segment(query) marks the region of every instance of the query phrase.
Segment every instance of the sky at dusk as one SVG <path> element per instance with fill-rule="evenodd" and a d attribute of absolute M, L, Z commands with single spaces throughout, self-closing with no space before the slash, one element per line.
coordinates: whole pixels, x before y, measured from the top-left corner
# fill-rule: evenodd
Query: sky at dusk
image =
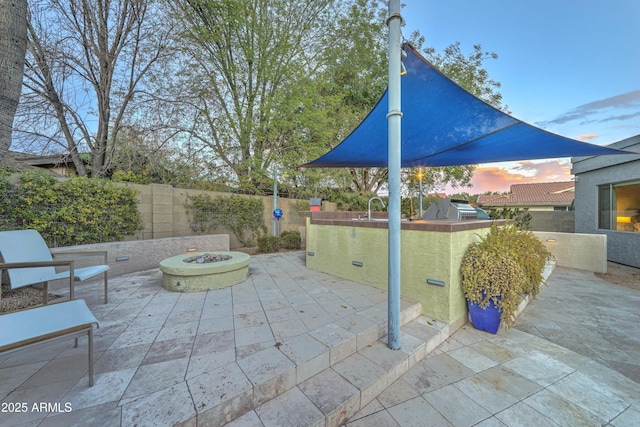
<path fill-rule="evenodd" d="M 471 53 L 475 44 L 481 44 L 483 51 L 498 53 L 498 60 L 486 60 L 485 65 L 491 78 L 501 83 L 500 94 L 514 117 L 556 134 L 600 145 L 605 145 L 640 134 L 640 0 L 583 1 L 571 0 L 538 0 L 534 2 L 520 2 L 509 0 L 490 0 L 483 2 L 475 0 L 405 0 L 402 14 L 405 24 L 402 35 L 408 39 L 412 31 L 419 30 L 425 38 L 425 45 L 435 47 L 438 52 L 459 40 L 463 54 Z M 570 180 L 570 158 L 487 164 L 480 165 L 474 175 L 472 187 L 446 191 L 464 191 L 474 194 L 490 191 L 508 191 L 511 184 Z"/>

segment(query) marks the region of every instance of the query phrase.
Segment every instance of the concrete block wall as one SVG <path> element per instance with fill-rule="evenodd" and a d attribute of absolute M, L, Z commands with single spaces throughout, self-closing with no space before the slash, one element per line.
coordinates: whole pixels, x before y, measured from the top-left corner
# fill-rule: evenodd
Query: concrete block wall
<path fill-rule="evenodd" d="M 532 217 L 530 225 L 532 231 L 562 232 L 565 233 L 574 233 L 575 224 L 575 216 L 573 211 L 529 211 Z"/>
<path fill-rule="evenodd" d="M 139 208 L 144 224 L 144 229 L 136 235 L 127 237 L 127 241 L 199 235 L 192 229 L 185 207 L 188 198 L 200 194 L 207 194 L 211 197 L 228 197 L 233 194 L 218 192 L 175 188 L 169 185 L 157 184 L 146 185 L 130 184 L 120 184 L 131 187 L 136 190 L 139 203 Z M 305 218 L 299 214 L 300 206 L 307 200 L 277 198 L 277 207 L 283 210 L 284 214 L 282 218 L 276 222 L 278 236 L 284 230 L 300 231 L 304 239 Z M 263 212 L 264 223 L 267 229 L 267 235 L 273 235 L 273 196 L 241 196 L 261 199 L 264 207 Z M 229 234 L 230 248 L 236 248 L 243 246 L 231 231 L 223 227 L 208 230 L 210 234 Z M 336 210 L 338 206 L 334 203 L 324 201 L 323 210 Z"/>
<path fill-rule="evenodd" d="M 128 186 L 136 190 L 138 202 L 138 209 L 142 217 L 144 227 L 143 230 L 134 236 L 129 236 L 126 240 L 149 239 L 153 239 L 153 197 L 152 186 L 148 185 L 143 185 L 129 184 Z"/>
<path fill-rule="evenodd" d="M 174 214 L 173 189 L 171 186 L 154 184 L 152 186 L 152 201 L 153 223 L 152 221 L 153 238 L 159 238 L 174 237 Z"/>

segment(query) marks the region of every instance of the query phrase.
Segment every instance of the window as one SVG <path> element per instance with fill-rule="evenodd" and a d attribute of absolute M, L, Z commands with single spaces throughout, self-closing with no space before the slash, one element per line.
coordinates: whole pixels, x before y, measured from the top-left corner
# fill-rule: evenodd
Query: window
<path fill-rule="evenodd" d="M 640 181 L 604 185 L 599 187 L 599 229 L 636 232 L 640 232 Z"/>

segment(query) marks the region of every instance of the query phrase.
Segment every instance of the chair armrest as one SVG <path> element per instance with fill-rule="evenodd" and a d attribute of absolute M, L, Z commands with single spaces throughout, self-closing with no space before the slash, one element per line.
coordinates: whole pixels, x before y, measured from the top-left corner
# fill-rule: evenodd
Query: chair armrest
<path fill-rule="evenodd" d="M 31 268 L 37 267 L 60 266 L 69 266 L 69 279 L 70 293 L 73 294 L 73 289 L 75 273 L 74 260 L 53 260 L 51 261 L 42 261 L 24 262 L 4 263 L 0 263 L 0 272 L 8 269 Z M 47 287 L 45 287 L 45 298 L 44 303 L 46 304 Z"/>
<path fill-rule="evenodd" d="M 10 269 L 17 268 L 32 268 L 37 267 L 58 266 L 62 266 L 67 265 L 73 267 L 74 263 L 74 260 L 54 260 L 50 261 L 42 261 L 24 262 L 4 263 L 0 263 L 0 270 Z"/>
<path fill-rule="evenodd" d="M 59 251 L 51 252 L 52 257 L 56 257 L 58 255 L 64 255 L 85 256 L 103 256 L 105 266 L 107 263 L 107 256 L 108 252 L 105 250 L 93 250 L 89 251 Z"/>

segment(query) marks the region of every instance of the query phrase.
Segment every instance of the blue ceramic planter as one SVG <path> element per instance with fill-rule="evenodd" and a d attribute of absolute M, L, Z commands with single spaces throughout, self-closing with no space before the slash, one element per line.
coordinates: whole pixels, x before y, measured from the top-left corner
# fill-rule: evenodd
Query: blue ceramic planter
<path fill-rule="evenodd" d="M 500 311 L 491 300 L 489 306 L 484 309 L 480 308 L 478 304 L 467 301 L 470 315 L 473 324 L 476 329 L 485 331 L 496 335 L 500 325 L 501 309 Z"/>

